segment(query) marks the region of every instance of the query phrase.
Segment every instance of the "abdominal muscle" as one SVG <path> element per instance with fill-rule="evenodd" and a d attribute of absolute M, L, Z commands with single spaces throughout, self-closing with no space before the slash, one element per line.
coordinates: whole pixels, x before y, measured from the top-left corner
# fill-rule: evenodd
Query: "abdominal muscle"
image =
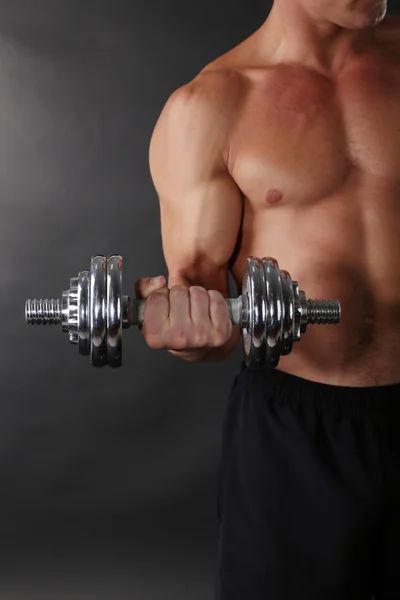
<path fill-rule="evenodd" d="M 250 256 L 271 256 L 277 259 L 280 268 L 289 271 L 293 281 L 297 281 L 308 299 L 340 300 L 341 305 L 341 322 L 335 325 L 309 325 L 289 355 L 281 356 L 278 369 L 309 380 L 335 385 L 364 387 L 400 383 L 399 339 L 400 329 L 400 242 L 398 234 L 400 227 L 398 191 L 387 186 L 381 190 L 370 186 L 352 186 L 318 202 L 298 206 L 282 201 L 281 205 L 256 206 L 246 199 L 241 233 L 231 270 L 239 289 L 246 260 Z"/>

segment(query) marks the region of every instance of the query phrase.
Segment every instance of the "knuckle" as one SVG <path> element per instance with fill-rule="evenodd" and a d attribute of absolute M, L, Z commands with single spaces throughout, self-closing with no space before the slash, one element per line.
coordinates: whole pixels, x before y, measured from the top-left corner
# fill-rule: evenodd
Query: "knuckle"
<path fill-rule="evenodd" d="M 210 339 L 209 333 L 206 328 L 202 327 L 196 327 L 192 337 L 192 341 L 193 347 L 200 348 L 204 348 L 208 346 L 209 344 L 209 337 Z"/>
<path fill-rule="evenodd" d="M 144 328 L 143 333 L 146 343 L 149 347 L 150 348 L 154 350 L 159 350 L 164 348 L 164 345 L 163 340 L 160 334 L 156 332 L 152 332 L 146 331 Z"/>
<path fill-rule="evenodd" d="M 191 294 L 207 294 L 207 291 L 204 287 L 200 286 L 191 286 L 189 289 L 189 290 Z"/>
<path fill-rule="evenodd" d="M 224 299 L 223 298 L 222 294 L 216 290 L 209 290 L 208 293 L 211 299 L 216 302 L 219 302 Z"/>
<path fill-rule="evenodd" d="M 188 338 L 187 333 L 182 327 L 174 327 L 171 331 L 169 336 L 170 344 L 171 348 L 178 349 L 184 349 L 189 347 L 189 342 Z"/>
<path fill-rule="evenodd" d="M 216 331 L 214 335 L 214 343 L 215 347 L 221 347 L 225 345 L 228 341 L 230 337 L 226 335 L 226 333 L 220 331 Z"/>
<path fill-rule="evenodd" d="M 175 285 L 170 288 L 170 294 L 178 294 L 187 293 L 188 289 L 184 287 L 179 285 Z"/>
<path fill-rule="evenodd" d="M 164 294 L 156 292 L 153 292 L 148 298 L 146 304 L 146 310 L 148 306 L 151 307 L 157 307 L 159 310 L 162 306 L 167 307 L 169 303 L 167 298 Z"/>

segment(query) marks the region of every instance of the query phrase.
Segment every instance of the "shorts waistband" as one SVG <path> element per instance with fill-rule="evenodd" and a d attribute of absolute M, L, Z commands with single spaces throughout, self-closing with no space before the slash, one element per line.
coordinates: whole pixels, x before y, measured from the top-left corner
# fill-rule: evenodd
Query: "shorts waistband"
<path fill-rule="evenodd" d="M 262 389 L 276 393 L 283 397 L 306 397 L 348 404 L 353 404 L 357 407 L 368 405 L 378 407 L 383 405 L 387 402 L 398 401 L 400 406 L 400 383 L 389 384 L 376 386 L 347 386 L 335 385 L 309 380 L 293 374 L 278 369 L 268 370 L 256 370 L 247 368 L 243 362 L 241 366 L 241 376 L 245 377 L 246 381 L 262 387 Z"/>

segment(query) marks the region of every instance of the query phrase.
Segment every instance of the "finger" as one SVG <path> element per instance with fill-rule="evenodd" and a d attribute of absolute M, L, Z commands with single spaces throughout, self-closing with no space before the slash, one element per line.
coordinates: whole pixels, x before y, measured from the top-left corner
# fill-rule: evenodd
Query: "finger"
<path fill-rule="evenodd" d="M 172 338 L 170 341 L 174 349 L 185 349 L 190 343 L 190 331 L 192 328 L 192 324 L 190 316 L 190 299 L 189 290 L 182 286 L 173 286 L 169 292 L 170 305 L 169 308 L 169 324 Z"/>
<path fill-rule="evenodd" d="M 209 290 L 210 304 L 210 313 L 214 334 L 214 340 L 217 345 L 227 342 L 230 338 L 232 333 L 232 323 L 230 319 L 226 302 L 223 296 L 217 291 L 213 290 Z"/>
<path fill-rule="evenodd" d="M 137 298 L 142 299 L 146 299 L 152 293 L 156 290 L 166 286 L 166 280 L 164 276 L 157 277 L 150 277 L 142 278 L 138 279 L 135 283 L 135 294 Z"/>
<path fill-rule="evenodd" d="M 162 330 L 169 327 L 169 316 L 170 306 L 168 290 L 166 294 L 164 289 L 164 287 L 163 289 L 154 291 L 148 298 L 145 305 L 144 310 L 142 330 L 149 345 L 154 348 L 163 347 L 163 337 Z"/>
<path fill-rule="evenodd" d="M 212 326 L 210 312 L 210 297 L 205 288 L 198 286 L 193 286 L 189 289 L 190 299 L 190 313 L 191 319 L 195 326 L 196 338 L 194 341 L 196 347 L 206 347 L 211 340 Z"/>

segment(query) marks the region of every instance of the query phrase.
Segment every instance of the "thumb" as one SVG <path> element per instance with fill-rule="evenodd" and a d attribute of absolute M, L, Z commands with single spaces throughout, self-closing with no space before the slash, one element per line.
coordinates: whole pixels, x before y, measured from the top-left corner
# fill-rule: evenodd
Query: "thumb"
<path fill-rule="evenodd" d="M 147 299 L 150 295 L 156 291 L 159 291 L 166 286 L 166 279 L 163 275 L 158 277 L 147 277 L 138 279 L 135 283 L 135 294 L 138 299 Z M 169 290 L 166 288 L 167 292 Z"/>

